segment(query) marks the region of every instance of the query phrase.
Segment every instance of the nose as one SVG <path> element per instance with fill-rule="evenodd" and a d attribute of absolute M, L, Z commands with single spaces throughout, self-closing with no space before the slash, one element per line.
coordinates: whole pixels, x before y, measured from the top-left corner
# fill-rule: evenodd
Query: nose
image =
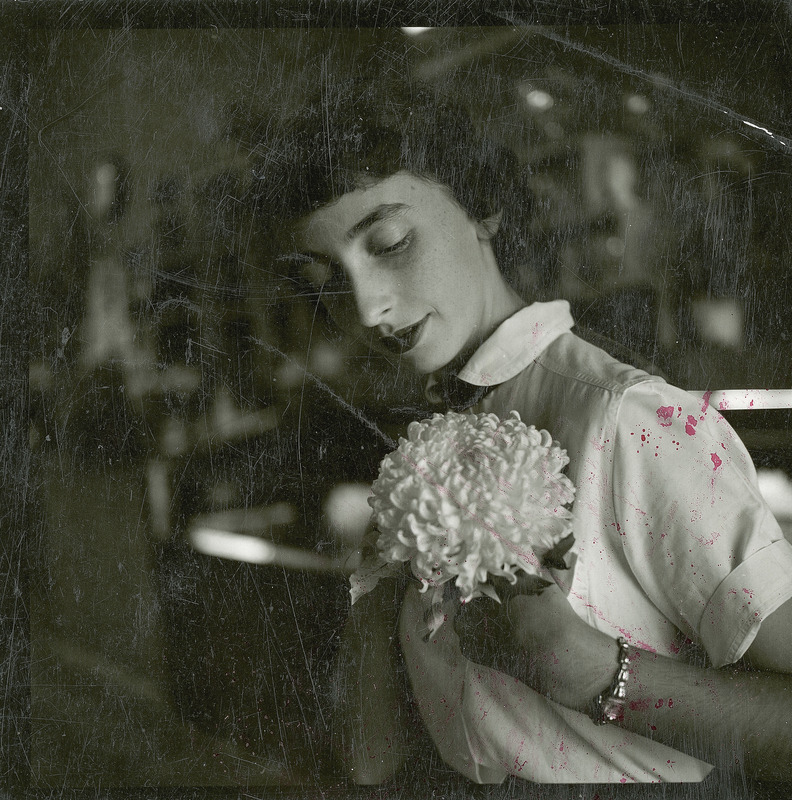
<path fill-rule="evenodd" d="M 373 328 L 387 323 L 389 315 L 393 308 L 395 298 L 392 283 L 387 277 L 379 273 L 369 274 L 359 274 L 353 275 L 348 275 L 359 323 L 366 328 Z"/>

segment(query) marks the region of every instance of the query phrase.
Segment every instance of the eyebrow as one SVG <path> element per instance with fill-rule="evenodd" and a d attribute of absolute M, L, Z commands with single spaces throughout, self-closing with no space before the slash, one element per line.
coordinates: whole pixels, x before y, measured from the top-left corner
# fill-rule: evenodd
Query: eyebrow
<path fill-rule="evenodd" d="M 399 215 L 409 208 L 405 203 L 392 203 L 390 204 L 382 204 L 378 206 L 349 229 L 345 235 L 346 240 L 350 240 L 374 224 L 378 222 L 391 219 Z"/>

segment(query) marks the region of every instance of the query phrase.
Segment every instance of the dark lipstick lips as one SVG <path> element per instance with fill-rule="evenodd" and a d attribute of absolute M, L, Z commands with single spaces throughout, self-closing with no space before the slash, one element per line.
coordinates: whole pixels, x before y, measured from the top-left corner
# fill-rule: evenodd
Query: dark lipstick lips
<path fill-rule="evenodd" d="M 401 329 L 392 335 L 380 337 L 380 341 L 385 348 L 390 352 L 396 354 L 401 354 L 410 350 L 415 346 L 422 330 L 426 317 L 414 325 Z"/>

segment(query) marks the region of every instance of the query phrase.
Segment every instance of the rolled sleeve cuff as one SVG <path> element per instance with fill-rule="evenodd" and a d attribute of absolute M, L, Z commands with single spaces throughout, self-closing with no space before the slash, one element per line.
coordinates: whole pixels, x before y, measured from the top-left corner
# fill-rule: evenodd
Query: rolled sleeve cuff
<path fill-rule="evenodd" d="M 743 562 L 722 581 L 706 605 L 700 624 L 700 637 L 715 668 L 737 662 L 746 652 L 755 638 L 764 619 L 792 597 L 792 545 L 785 540 L 778 540 L 756 552 Z"/>

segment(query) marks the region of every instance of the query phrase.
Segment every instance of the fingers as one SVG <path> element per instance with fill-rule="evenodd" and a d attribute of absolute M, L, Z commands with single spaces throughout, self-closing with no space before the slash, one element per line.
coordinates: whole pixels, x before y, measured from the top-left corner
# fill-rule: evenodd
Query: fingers
<path fill-rule="evenodd" d="M 488 581 L 495 589 L 502 603 L 506 603 L 513 597 L 519 595 L 530 595 L 541 594 L 543 590 L 553 585 L 553 582 L 535 575 L 519 574 L 516 581 L 513 585 L 507 578 L 499 576 L 495 577 L 489 577 Z"/>
<path fill-rule="evenodd" d="M 566 563 L 564 557 L 571 548 L 575 540 L 573 534 L 569 534 L 558 542 L 553 548 L 546 553 L 542 560 L 543 566 L 559 570 L 565 570 L 569 568 Z"/>
<path fill-rule="evenodd" d="M 546 636 L 549 631 L 567 631 L 578 630 L 579 626 L 587 625 L 575 612 L 567 597 L 559 587 L 554 585 L 544 590 L 542 597 L 516 594 L 509 599 L 506 609 L 509 620 L 523 632 L 540 639 Z"/>

